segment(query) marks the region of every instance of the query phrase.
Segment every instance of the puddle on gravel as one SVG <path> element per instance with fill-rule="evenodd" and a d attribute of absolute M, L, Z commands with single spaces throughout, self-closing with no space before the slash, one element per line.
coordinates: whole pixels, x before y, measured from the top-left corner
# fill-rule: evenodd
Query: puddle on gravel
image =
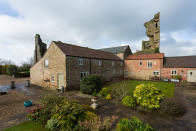
<path fill-rule="evenodd" d="M 27 91 L 28 90 L 26 86 L 26 83 L 18 83 L 14 85 L 17 87 L 13 89 L 24 91 Z M 0 85 L 0 91 L 7 92 L 7 91 L 12 90 L 10 86 L 11 85 Z"/>

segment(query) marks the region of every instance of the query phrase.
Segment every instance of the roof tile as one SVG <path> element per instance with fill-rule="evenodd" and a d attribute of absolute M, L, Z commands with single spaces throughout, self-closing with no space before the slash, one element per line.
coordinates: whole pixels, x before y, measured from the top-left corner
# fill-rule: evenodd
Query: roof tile
<path fill-rule="evenodd" d="M 65 43 L 53 41 L 61 50 L 63 53 L 69 56 L 84 57 L 90 58 L 101 59 L 115 60 L 122 61 L 122 59 L 121 59 L 117 56 L 111 53 L 110 53 L 103 51 L 93 49 L 85 47 L 78 46 Z"/>
<path fill-rule="evenodd" d="M 125 59 L 128 60 L 137 60 L 150 59 L 163 59 L 164 57 L 164 53 L 156 53 L 152 54 L 138 54 L 130 55 Z"/>
<path fill-rule="evenodd" d="M 164 59 L 164 63 L 163 67 L 166 68 L 196 68 L 196 56 L 181 56 L 177 57 L 165 57 Z"/>

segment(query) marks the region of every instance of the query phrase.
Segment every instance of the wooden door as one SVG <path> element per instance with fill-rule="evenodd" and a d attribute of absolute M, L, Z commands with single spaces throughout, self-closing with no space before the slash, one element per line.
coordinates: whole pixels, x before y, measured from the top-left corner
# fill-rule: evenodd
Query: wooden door
<path fill-rule="evenodd" d="M 59 89 L 63 88 L 61 87 L 64 86 L 64 77 L 63 73 L 58 73 L 58 89 Z"/>

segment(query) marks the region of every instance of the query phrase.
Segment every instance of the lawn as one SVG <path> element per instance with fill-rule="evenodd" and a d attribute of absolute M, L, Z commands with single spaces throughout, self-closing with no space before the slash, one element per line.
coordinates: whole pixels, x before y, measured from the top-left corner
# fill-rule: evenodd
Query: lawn
<path fill-rule="evenodd" d="M 31 121 L 27 121 L 27 122 L 22 123 L 18 125 L 8 128 L 4 130 L 1 131 L 50 131 L 50 130 L 37 123 Z"/>
<path fill-rule="evenodd" d="M 125 82 L 126 82 L 126 86 L 125 89 L 126 87 L 128 91 L 129 92 L 127 93 L 132 95 L 134 90 L 135 89 L 137 85 L 144 84 L 152 84 L 156 87 L 162 90 L 163 94 L 167 97 L 173 97 L 174 95 L 174 91 L 175 83 L 160 82 L 148 81 L 141 81 L 133 80 L 130 80 L 126 81 L 122 81 Z M 123 84 L 122 83 L 123 82 L 117 82 L 119 83 L 116 83 L 106 86 L 106 88 L 110 88 L 117 87 Z"/>

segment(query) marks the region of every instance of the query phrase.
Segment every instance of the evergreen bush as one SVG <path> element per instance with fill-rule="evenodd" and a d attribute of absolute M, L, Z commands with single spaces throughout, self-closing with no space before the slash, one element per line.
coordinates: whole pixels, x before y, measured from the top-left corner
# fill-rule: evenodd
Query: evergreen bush
<path fill-rule="evenodd" d="M 155 129 L 154 129 L 149 125 L 144 123 L 139 119 L 137 117 L 133 117 L 130 119 L 126 118 L 122 118 L 118 123 L 116 127 L 116 131 L 155 131 Z"/>
<path fill-rule="evenodd" d="M 83 78 L 80 84 L 80 91 L 84 94 L 90 94 L 92 95 L 93 93 L 97 93 L 102 89 L 103 85 L 103 83 L 100 76 L 96 75 L 88 75 L 90 76 L 83 77 Z"/>
<path fill-rule="evenodd" d="M 160 108 L 160 104 L 161 100 L 165 97 L 164 96 L 161 91 L 161 90 L 155 87 L 153 86 L 155 85 L 149 84 L 140 84 L 142 85 L 138 85 L 134 91 L 134 96 L 136 99 L 137 103 L 144 107 L 147 107 L 149 109 L 155 109 Z"/>
<path fill-rule="evenodd" d="M 133 108 L 136 106 L 136 101 L 134 97 L 130 96 L 125 96 L 122 100 L 122 104 L 125 106 Z"/>

